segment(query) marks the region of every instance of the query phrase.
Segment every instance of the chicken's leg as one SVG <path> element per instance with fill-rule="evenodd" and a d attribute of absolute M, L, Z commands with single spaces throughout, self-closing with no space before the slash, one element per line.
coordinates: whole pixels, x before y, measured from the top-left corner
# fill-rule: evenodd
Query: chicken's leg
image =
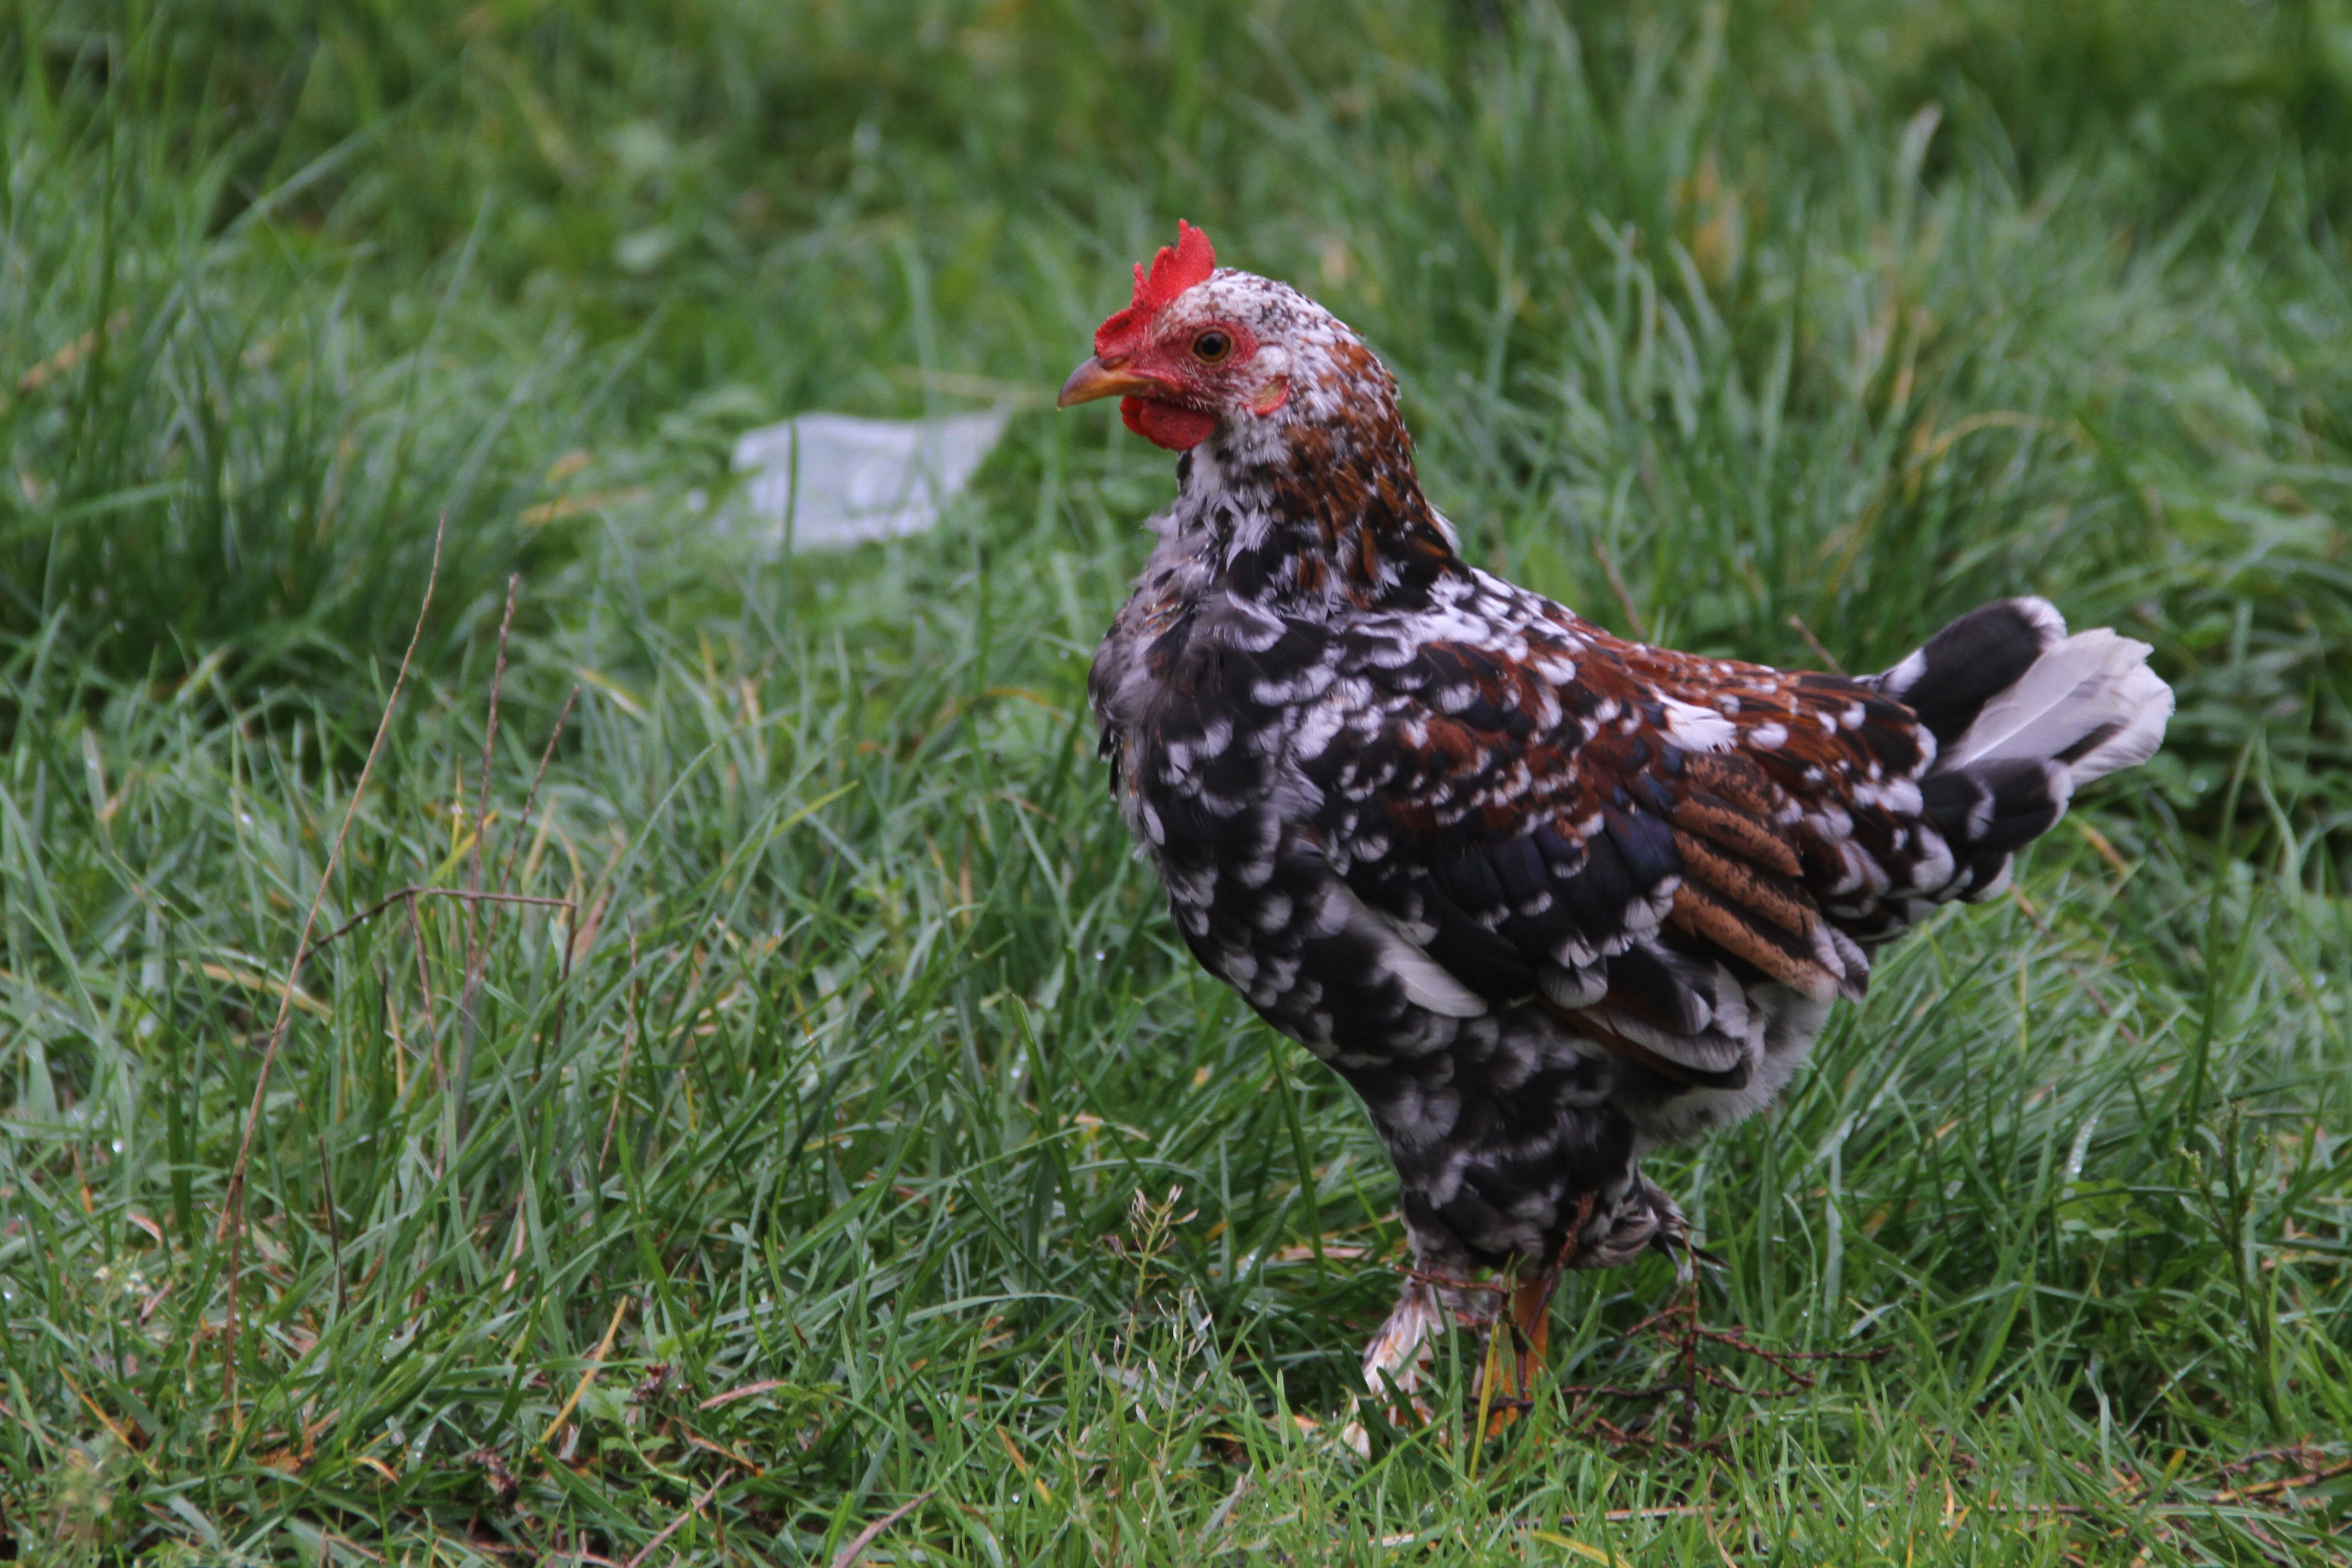
<path fill-rule="evenodd" d="M 1499 1435 L 1532 1400 L 1535 1373 L 1543 1365 L 1548 1348 L 1551 1302 L 1560 1279 L 1577 1253 L 1581 1231 L 1593 1206 L 1589 1194 L 1580 1199 L 1576 1216 L 1549 1267 L 1538 1278 L 1518 1284 L 1514 1291 L 1508 1321 L 1512 1335 L 1513 1381 L 1502 1396 L 1486 1403 L 1491 1413 L 1486 1434 L 1489 1438 Z M 1499 1369 L 1499 1358 L 1490 1354 L 1488 1365 Z"/>
<path fill-rule="evenodd" d="M 1507 1330 L 1509 1343 L 1504 1344 L 1501 1331 L 1495 1335 L 1483 1364 L 1482 1382 L 1492 1380 L 1493 1394 L 1481 1393 L 1481 1407 L 1488 1412 L 1486 1437 L 1498 1437 L 1532 1401 L 1535 1375 L 1544 1364 L 1549 1343 L 1549 1306 L 1560 1272 L 1556 1268 L 1538 1278 L 1520 1282 L 1512 1290 L 1510 1308 L 1505 1322 L 1496 1325 L 1498 1331 Z"/>

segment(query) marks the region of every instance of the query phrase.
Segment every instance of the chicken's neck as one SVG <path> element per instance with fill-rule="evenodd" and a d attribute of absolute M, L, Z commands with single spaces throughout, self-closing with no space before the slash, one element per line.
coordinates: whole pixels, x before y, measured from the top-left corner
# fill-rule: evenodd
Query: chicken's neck
<path fill-rule="evenodd" d="M 1451 529 L 1427 502 L 1417 478 L 1409 438 L 1391 402 L 1381 398 L 1368 413 L 1360 402 L 1340 402 L 1338 414 L 1318 418 L 1323 400 L 1309 395 L 1283 418 L 1246 430 L 1225 429 L 1179 461 L 1180 495 L 1170 516 L 1171 543 L 1209 567 L 1213 579 L 1234 596 L 1292 614 L 1324 616 L 1348 609 L 1412 609 L 1425 604 L 1441 578 L 1467 570 L 1456 553 Z"/>

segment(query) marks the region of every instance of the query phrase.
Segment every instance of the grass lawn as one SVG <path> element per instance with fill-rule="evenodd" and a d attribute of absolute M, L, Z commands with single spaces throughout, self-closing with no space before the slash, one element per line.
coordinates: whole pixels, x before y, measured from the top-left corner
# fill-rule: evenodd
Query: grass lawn
<path fill-rule="evenodd" d="M 37 1563 L 2325 1563 L 2352 1549 L 2352 14 L 2329 0 L 1746 0 L 1720 5 L 1297 0 L 1075 4 L 29 0 L 0 22 L 0 1557 Z M 2150 642 L 2182 705 L 2157 762 L 2092 791 L 1996 905 L 1949 910 L 1885 964 L 1776 1113 L 1652 1166 L 1727 1264 L 1698 1305 L 1717 1328 L 1692 1408 L 1584 1391 L 1668 1377 L 1665 1264 L 1573 1279 L 1558 1309 L 1554 1388 L 1500 1439 L 1479 1442 L 1454 1345 L 1433 1426 L 1338 1443 L 1360 1346 L 1393 1296 L 1402 1241 L 1386 1162 L 1354 1103 L 1187 960 L 1109 803 L 1081 687 L 1171 467 L 1099 407 L 1055 416 L 1050 392 L 1181 214 L 1234 263 L 1297 281 L 1367 332 L 1401 375 L 1430 486 L 1477 559 L 1614 626 L 1711 653 L 1878 668 L 1973 602 L 2027 590 Z M 894 416 L 1013 405 L 1008 437 L 939 530 L 892 544 L 795 556 L 719 517 L 737 432 L 808 408 Z"/>

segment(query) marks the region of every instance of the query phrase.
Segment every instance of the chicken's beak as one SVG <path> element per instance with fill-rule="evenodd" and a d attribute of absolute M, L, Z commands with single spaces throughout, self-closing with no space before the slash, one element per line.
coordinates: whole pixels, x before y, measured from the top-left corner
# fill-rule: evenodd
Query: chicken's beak
<path fill-rule="evenodd" d="M 1060 391 L 1056 408 L 1065 408 L 1088 402 L 1133 394 L 1147 395 L 1167 390 L 1155 382 L 1134 372 L 1122 364 L 1106 366 L 1099 358 L 1089 358 L 1073 371 Z"/>

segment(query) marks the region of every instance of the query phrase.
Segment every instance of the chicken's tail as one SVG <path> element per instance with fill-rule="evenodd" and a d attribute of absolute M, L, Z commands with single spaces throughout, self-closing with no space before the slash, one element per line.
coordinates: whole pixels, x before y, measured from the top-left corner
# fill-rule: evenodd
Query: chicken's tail
<path fill-rule="evenodd" d="M 2147 759 L 2159 746 L 2175 703 L 2171 688 L 2145 664 L 2150 647 L 2104 628 L 2069 635 L 2059 612 L 2044 599 L 2021 598 L 1987 604 L 1958 618 L 1875 682 L 1885 692 L 1910 707 L 1937 739 L 1938 751 L 1920 786 L 1925 814 L 1942 831 L 1955 856 L 1965 898 L 1987 898 L 2006 886 L 2011 854 L 2060 820 L 2076 786 Z"/>

